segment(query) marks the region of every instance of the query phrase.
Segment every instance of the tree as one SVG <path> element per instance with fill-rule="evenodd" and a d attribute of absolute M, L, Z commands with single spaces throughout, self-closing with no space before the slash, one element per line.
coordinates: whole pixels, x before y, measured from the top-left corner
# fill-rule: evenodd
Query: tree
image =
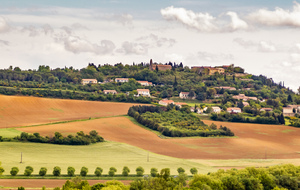
<path fill-rule="evenodd" d="M 39 173 L 40 176 L 45 176 L 47 172 L 47 168 L 43 167 L 41 167 Z"/>
<path fill-rule="evenodd" d="M 195 175 L 196 174 L 198 173 L 198 170 L 194 167 L 190 169 L 191 174 Z"/>
<path fill-rule="evenodd" d="M 117 169 L 113 167 L 112 166 L 109 170 L 109 174 L 108 172 L 109 176 L 113 177 L 117 171 Z"/>
<path fill-rule="evenodd" d="M 144 169 L 140 166 L 136 168 L 136 172 L 137 176 L 143 176 L 144 172 Z"/>
<path fill-rule="evenodd" d="M 32 174 L 33 170 L 34 169 L 30 166 L 26 166 L 24 173 L 25 176 L 30 176 Z"/>
<path fill-rule="evenodd" d="M 86 167 L 82 167 L 80 173 L 80 175 L 85 177 L 86 176 L 88 172 L 88 168 Z"/>
<path fill-rule="evenodd" d="M 289 94 L 287 100 L 289 102 L 293 102 L 293 98 L 291 94 Z"/>
<path fill-rule="evenodd" d="M 181 167 L 180 167 L 177 169 L 178 173 L 178 174 L 182 174 L 186 171 Z"/>
<path fill-rule="evenodd" d="M 103 171 L 103 169 L 99 167 L 98 166 L 95 170 L 94 174 L 98 177 L 100 177 Z"/>
<path fill-rule="evenodd" d="M 70 166 L 70 167 L 67 168 L 67 175 L 70 176 L 74 176 L 75 172 L 75 168 Z"/>
<path fill-rule="evenodd" d="M 188 97 L 192 99 L 193 98 L 195 97 L 195 92 L 191 90 L 188 95 Z"/>
<path fill-rule="evenodd" d="M 161 170 L 160 175 L 162 177 L 166 180 L 170 177 L 170 169 L 169 168 L 165 168 Z"/>
<path fill-rule="evenodd" d="M 56 165 L 53 169 L 53 175 L 56 176 L 60 176 L 61 172 L 61 168 L 57 166 Z"/>
<path fill-rule="evenodd" d="M 2 173 L 6 171 L 1 167 L 1 161 L 0 163 L 0 175 L 4 174 Z"/>
<path fill-rule="evenodd" d="M 122 175 L 124 176 L 128 176 L 130 171 L 130 169 L 126 166 L 123 167 Z"/>
<path fill-rule="evenodd" d="M 11 171 L 10 172 L 10 173 L 12 176 L 16 176 L 17 175 L 19 171 L 18 167 L 12 167 Z"/>
<path fill-rule="evenodd" d="M 156 177 L 158 173 L 158 172 L 157 168 L 151 168 L 150 173 L 152 177 Z"/>

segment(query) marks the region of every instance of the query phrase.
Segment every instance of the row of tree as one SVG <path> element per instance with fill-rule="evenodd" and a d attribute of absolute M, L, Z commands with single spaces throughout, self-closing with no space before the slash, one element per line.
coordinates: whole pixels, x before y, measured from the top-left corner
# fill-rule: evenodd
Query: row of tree
<path fill-rule="evenodd" d="M 194 190 L 267 190 L 298 190 L 300 187 L 300 167 L 292 165 L 281 165 L 279 166 L 274 166 L 266 168 L 259 168 L 249 167 L 241 170 L 233 169 L 225 171 L 221 169 L 216 172 L 206 174 L 208 175 L 198 174 L 194 175 L 191 180 L 187 183 L 187 177 L 183 172 L 176 176 L 170 176 L 170 168 L 164 168 L 154 177 L 146 177 L 134 180 L 130 185 L 125 185 L 118 181 L 111 181 L 104 183 L 98 183 L 91 186 L 89 184 L 86 180 L 82 180 L 78 177 L 69 180 L 62 186 L 62 190 L 70 189 L 71 190 L 84 190 L 88 189 L 95 190 L 110 190 L 114 189 L 125 190 L 137 190 L 170 189 L 179 190 L 177 189 Z M 60 190 L 61 188 L 57 187 L 53 190 Z"/>
<path fill-rule="evenodd" d="M 47 143 L 51 144 L 72 145 L 87 145 L 100 142 L 104 142 L 104 138 L 97 134 L 99 133 L 94 130 L 93 130 L 88 133 L 90 134 L 85 134 L 83 131 L 77 132 L 75 136 L 72 135 L 64 136 L 59 132 L 55 132 L 53 137 L 46 136 L 46 137 L 41 136 L 39 133 L 35 133 L 31 134 L 24 132 L 21 133 L 21 135 L 13 138 L 2 138 L 0 135 L 0 142 L 3 141 L 19 141 L 26 142 Z"/>
<path fill-rule="evenodd" d="M 24 172 L 23 176 L 31 176 L 34 170 L 32 166 L 26 166 Z M 57 176 L 55 177 L 61 176 L 61 169 L 59 166 L 55 166 L 52 171 L 53 176 Z M 72 177 L 76 176 L 75 175 L 75 168 L 71 166 L 67 168 L 67 176 Z M 140 166 L 136 168 L 136 176 L 141 177 L 143 176 L 145 171 L 143 167 Z M 94 175 L 98 177 L 102 176 L 104 170 L 100 167 L 96 167 L 94 171 Z M 88 175 L 88 171 L 89 171 L 87 167 L 83 166 L 80 170 L 80 171 L 79 175 L 84 177 Z M 45 167 L 41 167 L 39 171 L 38 175 L 43 177 L 47 175 L 48 169 Z M 129 176 L 130 170 L 128 166 L 124 166 L 122 170 L 122 174 L 121 175 L 126 177 Z M 108 173 L 108 177 L 112 177 L 116 175 L 117 169 L 114 167 L 110 167 Z M 14 176 L 18 175 L 19 171 L 19 167 L 12 167 L 10 171 L 10 175 Z M 150 176 L 155 178 L 158 174 L 159 176 L 158 169 L 156 168 L 151 168 L 150 171 Z M 198 170 L 194 167 L 190 169 L 190 173 L 194 175 L 198 173 Z M 185 173 L 185 169 L 181 168 L 180 166 L 177 170 L 178 174 L 182 174 Z M 1 166 L 0 169 L 0 175 L 2 175 L 5 171 Z"/>

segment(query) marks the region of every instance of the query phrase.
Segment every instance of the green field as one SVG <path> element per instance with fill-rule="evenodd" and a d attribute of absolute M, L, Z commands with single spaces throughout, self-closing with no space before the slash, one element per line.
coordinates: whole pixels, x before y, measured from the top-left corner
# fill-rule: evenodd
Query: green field
<path fill-rule="evenodd" d="M 81 167 L 84 166 L 89 167 L 89 174 L 93 174 L 96 167 L 100 167 L 104 169 L 103 173 L 107 174 L 110 167 L 117 167 L 117 174 L 121 174 L 123 166 L 128 166 L 131 170 L 131 174 L 134 174 L 136 167 L 141 166 L 145 169 L 145 174 L 149 174 L 152 167 L 156 167 L 157 169 L 170 168 L 173 175 L 177 174 L 177 167 L 183 167 L 188 172 L 192 167 L 196 167 L 201 173 L 205 173 L 217 170 L 210 166 L 205 166 L 200 163 L 156 154 L 125 144 L 112 142 L 107 142 L 84 146 L 70 146 L 34 143 L 4 142 L 0 142 L 0 162 L 2 162 L 2 166 L 5 170 L 4 175 L 10 175 L 10 169 L 17 166 L 20 170 L 19 174 L 24 174 L 24 168 L 29 165 L 34 168 L 33 174 L 38 174 L 39 169 L 42 167 L 48 167 L 48 174 L 51 174 L 53 167 L 58 166 L 62 168 L 62 174 L 67 174 L 67 167 L 71 166 L 75 168 L 78 175 Z M 23 163 L 20 163 L 21 157 L 21 153 L 22 151 Z M 149 154 L 149 162 L 147 161 Z"/>
<path fill-rule="evenodd" d="M 0 129 L 0 136 L 2 136 L 4 138 L 12 138 L 17 136 L 21 134 L 21 131 L 19 131 L 13 128 L 2 128 L 4 129 Z"/>

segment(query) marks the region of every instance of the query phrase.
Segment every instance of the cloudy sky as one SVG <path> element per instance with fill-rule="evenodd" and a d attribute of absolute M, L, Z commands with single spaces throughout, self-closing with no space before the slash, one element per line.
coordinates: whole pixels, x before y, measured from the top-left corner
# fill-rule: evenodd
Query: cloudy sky
<path fill-rule="evenodd" d="M 121 62 L 125 64 L 148 62 L 151 58 L 156 62 L 164 63 L 170 61 L 183 64 L 189 66 L 234 64 L 243 67 L 246 71 L 257 75 L 262 74 L 274 79 L 275 82 L 284 81 L 286 86 L 296 90 L 300 85 L 300 1 L 284 0 L 170 0 L 153 0 L 149 1 L 133 0 L 62 0 L 1 0 L 0 5 L 0 69 L 18 66 L 22 69 L 37 69 L 39 65 L 48 65 L 52 68 L 71 66 L 78 68 L 86 67 L 89 62 L 97 64 L 113 64 Z"/>

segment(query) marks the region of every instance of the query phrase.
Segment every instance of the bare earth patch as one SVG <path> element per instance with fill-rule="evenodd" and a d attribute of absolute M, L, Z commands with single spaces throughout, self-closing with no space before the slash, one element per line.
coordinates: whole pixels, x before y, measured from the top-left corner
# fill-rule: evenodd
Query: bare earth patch
<path fill-rule="evenodd" d="M 300 158 L 300 129 L 279 125 L 265 125 L 253 124 L 233 123 L 209 121 L 205 121 L 206 124 L 214 123 L 219 126 L 221 125 L 229 127 L 233 131 L 237 137 L 229 138 L 182 138 L 162 139 L 155 134 L 132 123 L 128 118 L 122 117 L 115 117 L 111 118 L 105 118 L 80 122 L 68 123 L 44 126 L 37 127 L 19 128 L 19 130 L 31 133 L 38 132 L 42 135 L 52 135 L 56 131 L 66 134 L 71 134 L 80 131 L 88 132 L 92 130 L 97 130 L 99 134 L 109 141 L 113 141 L 125 143 L 156 153 L 179 158 L 190 159 L 277 159 L 281 159 Z M 287 130 L 293 130 L 293 132 L 286 133 Z"/>
<path fill-rule="evenodd" d="M 21 186 L 26 187 L 26 190 L 34 189 L 43 187 L 44 186 L 47 188 L 51 188 L 60 187 L 60 188 L 65 184 L 66 180 L 52 179 L 0 179 L 0 189 L 16 189 Z M 109 180 L 87 180 L 90 185 L 93 185 L 97 183 L 104 183 Z M 127 185 L 132 181 L 128 180 L 117 180 L 119 181 L 126 185 Z M 1 186 L 5 187 L 7 188 L 1 188 Z"/>
<path fill-rule="evenodd" d="M 87 119 L 90 117 L 103 117 L 127 114 L 128 109 L 132 106 L 138 104 L 124 103 L 105 102 L 89 101 L 75 100 L 55 99 L 32 97 L 20 96 L 8 96 L 0 95 L 0 128 L 18 127 L 23 126 L 57 122 L 57 121 L 61 121 L 81 119 Z"/>

